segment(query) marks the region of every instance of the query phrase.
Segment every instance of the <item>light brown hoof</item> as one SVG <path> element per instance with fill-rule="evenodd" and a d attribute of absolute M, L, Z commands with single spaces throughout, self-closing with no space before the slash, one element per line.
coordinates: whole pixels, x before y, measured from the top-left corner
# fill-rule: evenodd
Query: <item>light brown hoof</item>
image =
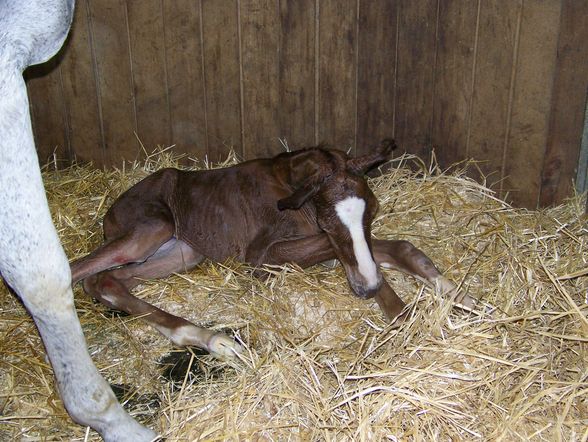
<path fill-rule="evenodd" d="M 211 355 L 221 359 L 226 359 L 235 358 L 237 354 L 241 354 L 245 349 L 232 338 L 223 333 L 216 333 L 210 338 L 208 342 L 207 349 Z"/>

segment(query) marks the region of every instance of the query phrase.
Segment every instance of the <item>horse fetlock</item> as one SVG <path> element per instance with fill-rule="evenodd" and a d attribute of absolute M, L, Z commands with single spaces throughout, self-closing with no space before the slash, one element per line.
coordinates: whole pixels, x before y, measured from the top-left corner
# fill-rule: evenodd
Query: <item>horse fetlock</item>
<path fill-rule="evenodd" d="M 207 349 L 211 355 L 220 358 L 233 358 L 244 351 L 243 347 L 234 340 L 234 339 L 223 333 L 215 333 L 209 340 L 207 344 Z"/>

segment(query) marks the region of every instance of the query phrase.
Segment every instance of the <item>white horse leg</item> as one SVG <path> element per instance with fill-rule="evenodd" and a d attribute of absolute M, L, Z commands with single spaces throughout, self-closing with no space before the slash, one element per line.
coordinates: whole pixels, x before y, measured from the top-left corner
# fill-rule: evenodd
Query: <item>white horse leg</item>
<path fill-rule="evenodd" d="M 53 368 L 65 407 L 76 422 L 96 429 L 106 441 L 149 441 L 157 436 L 133 420 L 120 406 L 106 381 L 102 378 L 91 361 L 74 307 L 69 265 L 51 220 L 42 182 L 33 139 L 26 88 L 21 71 L 30 63 L 43 61 L 59 49 L 67 32 L 71 18 L 73 2 L 41 0 L 24 2 L 12 0 L 2 0 L 0 7 L 0 121 L 0 273 L 21 298 L 37 325 Z M 55 32 L 51 35 L 51 26 L 55 26 Z"/>
<path fill-rule="evenodd" d="M 69 265 L 51 221 L 42 183 L 33 141 L 28 112 L 24 81 L 15 75 L 12 79 L 0 77 L 0 96 L 12 98 L 0 101 L 0 115 L 12 117 L 9 124 L 4 117 L 0 119 L 0 190 L 0 270 L 4 278 L 22 299 L 38 327 L 54 370 L 60 392 L 66 408 L 76 422 L 93 427 L 108 441 L 146 441 L 154 438 L 155 434 L 137 423 L 125 412 L 117 401 L 109 386 L 99 374 L 91 361 L 73 303 Z M 12 83 L 10 93 L 3 87 Z"/>

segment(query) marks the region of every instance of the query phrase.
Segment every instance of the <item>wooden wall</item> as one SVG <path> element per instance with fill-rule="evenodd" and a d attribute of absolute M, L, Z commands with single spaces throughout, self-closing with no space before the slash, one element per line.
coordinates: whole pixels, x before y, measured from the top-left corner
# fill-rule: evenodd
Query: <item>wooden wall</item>
<path fill-rule="evenodd" d="M 394 136 L 405 150 L 427 158 L 433 147 L 442 166 L 470 157 L 480 160 L 480 169 L 498 191 L 520 206 L 552 205 L 570 194 L 577 168 L 588 79 L 588 0 L 78 0 L 72 33 L 60 57 L 48 65 L 29 69 L 27 75 L 34 128 L 41 162 L 54 154 L 63 161 L 92 161 L 98 166 L 120 165 L 122 160 L 143 157 L 135 132 L 150 153 L 158 143 L 195 156 L 221 160 L 232 147 L 245 159 L 281 152 L 279 137 L 295 148 L 323 141 L 361 153 L 385 137 Z"/>

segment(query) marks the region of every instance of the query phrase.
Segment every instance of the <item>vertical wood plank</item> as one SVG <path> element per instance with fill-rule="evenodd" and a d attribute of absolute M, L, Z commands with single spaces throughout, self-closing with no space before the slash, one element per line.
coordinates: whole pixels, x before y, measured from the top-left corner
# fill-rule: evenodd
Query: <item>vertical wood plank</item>
<path fill-rule="evenodd" d="M 63 82 L 63 87 L 68 123 L 69 137 L 73 154 L 78 162 L 91 162 L 100 167 L 104 165 L 104 155 L 102 134 L 100 130 L 100 119 L 94 65 L 88 21 L 88 1 L 78 0 L 74 13 L 73 25 L 71 29 L 64 59 L 61 66 Z"/>
<path fill-rule="evenodd" d="M 436 65 L 433 109 L 432 144 L 436 148 L 437 156 L 441 164 L 448 166 L 466 157 L 466 150 L 469 116 L 472 95 L 474 51 L 476 43 L 476 26 L 478 15 L 478 2 L 467 0 L 444 0 L 439 3 L 439 10 L 437 46 L 437 60 Z"/>
<path fill-rule="evenodd" d="M 482 161 L 478 164 L 482 176 L 474 174 L 475 179 L 486 177 L 488 185 L 498 190 L 498 184 L 502 178 L 502 169 L 504 152 L 508 130 L 507 126 L 510 116 L 511 89 L 513 77 L 513 63 L 517 45 L 519 16 L 521 13 L 522 1 L 504 2 L 500 0 L 483 0 L 481 4 L 477 49 L 475 65 L 475 83 L 472 100 L 472 112 L 466 156 Z"/>
<path fill-rule="evenodd" d="M 171 145 L 171 129 L 169 113 L 169 103 L 167 95 L 167 83 L 164 47 L 164 35 L 162 5 L 162 0 L 143 0 L 139 2 L 127 1 L 130 50 L 132 67 L 131 68 L 134 91 L 137 123 L 137 134 L 149 154 L 158 145 Z"/>
<path fill-rule="evenodd" d="M 537 207 L 541 185 L 541 174 L 545 152 L 550 107 L 557 54 L 557 38 L 560 20 L 561 2 L 546 1 L 548 2 L 524 2 L 522 15 L 515 85 L 512 108 L 512 124 L 509 137 L 504 168 L 503 192 L 509 190 L 511 199 L 515 205 L 532 208 Z"/>
<path fill-rule="evenodd" d="M 133 160 L 141 156 L 141 150 L 134 134 L 136 130 L 136 118 L 132 85 L 126 6 L 125 0 L 113 0 L 108 2 L 96 1 L 89 1 L 90 16 L 92 39 L 96 61 L 96 70 L 99 95 L 99 105 L 104 142 L 104 164 L 109 165 L 120 166 L 124 160 Z"/>
<path fill-rule="evenodd" d="M 382 139 L 394 136 L 395 86 L 397 24 L 397 9 L 398 3 L 385 0 L 374 0 L 369 2 L 360 2 L 359 19 L 358 64 L 357 119 L 357 154 L 363 154 L 370 150 L 371 146 L 377 145 Z"/>
<path fill-rule="evenodd" d="M 256 157 L 269 157 L 281 150 L 278 139 L 280 135 L 279 122 L 276 117 L 278 113 L 279 75 L 279 9 L 278 0 L 241 0 L 240 5 L 241 29 L 241 43 L 243 87 L 243 156 L 248 159 Z"/>
<path fill-rule="evenodd" d="M 34 135 L 39 161 L 42 166 L 55 157 L 59 160 L 71 161 L 72 157 L 69 143 L 67 127 L 67 116 L 65 112 L 65 107 L 60 69 L 60 65 L 63 55 L 62 51 L 58 56 L 47 63 L 31 67 L 25 71 L 25 79 L 27 86 Z"/>
<path fill-rule="evenodd" d="M 240 63 L 238 9 L 238 3 L 234 0 L 202 0 L 202 13 L 204 63 L 206 94 L 208 148 L 210 157 L 213 161 L 224 160 L 232 147 L 238 155 L 242 156 L 241 112 Z"/>
<path fill-rule="evenodd" d="M 338 148 L 355 150 L 357 55 L 357 0 L 321 0 L 319 4 L 319 54 L 319 140 L 324 141 Z"/>
<path fill-rule="evenodd" d="M 557 64 L 556 68 L 546 153 L 544 159 L 541 184 L 540 206 L 546 206 L 558 203 L 573 193 L 573 181 L 569 178 L 574 176 L 578 161 L 582 136 L 584 119 L 583 114 L 588 86 L 588 16 L 588 5 L 584 2 L 578 2 L 574 0 L 563 0 L 557 52 Z"/>
<path fill-rule="evenodd" d="M 277 115 L 280 126 L 280 136 L 284 138 L 291 148 L 314 145 L 315 140 L 315 88 L 316 56 L 315 45 L 316 39 L 315 30 L 316 0 L 299 0 L 295 1 L 279 0 L 280 10 L 279 85 L 279 111 Z"/>
<path fill-rule="evenodd" d="M 188 0 L 164 0 L 163 7 L 168 94 L 169 98 L 172 141 L 175 145 L 174 152 L 189 154 L 196 158 L 203 159 L 207 154 L 205 99 L 204 79 L 202 58 L 200 1 Z"/>
<path fill-rule="evenodd" d="M 401 0 L 399 4 L 399 26 L 398 35 L 396 97 L 395 128 L 396 137 L 401 149 L 418 155 L 422 158 L 428 158 L 430 151 L 434 80 L 437 14 L 437 0 Z"/>

